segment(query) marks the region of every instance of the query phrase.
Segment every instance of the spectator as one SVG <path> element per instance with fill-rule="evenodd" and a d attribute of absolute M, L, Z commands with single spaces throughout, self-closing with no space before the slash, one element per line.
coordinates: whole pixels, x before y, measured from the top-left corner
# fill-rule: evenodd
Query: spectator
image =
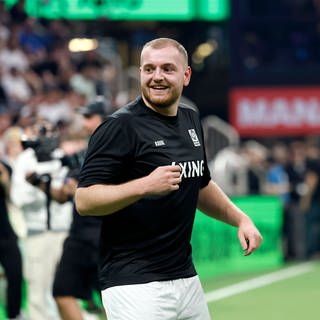
<path fill-rule="evenodd" d="M 77 299 L 81 299 L 89 301 L 92 300 L 93 290 L 100 292 L 98 282 L 98 248 L 101 222 L 99 218 L 95 217 L 81 217 L 74 207 L 73 216 L 73 221 L 71 225 L 69 235 L 64 243 L 64 247 L 62 257 L 57 269 L 53 289 L 53 294 L 56 300 L 61 316 L 63 320 L 79 320 L 83 319 L 83 313 Z M 83 116 L 83 128 L 90 136 L 94 131 L 102 122 L 106 116 L 111 110 L 111 105 L 101 97 L 97 97 L 93 102 L 89 103 L 86 107 L 80 108 L 80 112 Z M 77 176 L 81 163 L 79 163 L 78 167 L 70 173 L 69 179 L 67 180 L 63 189 L 66 198 L 73 199 L 77 184 Z"/>
<path fill-rule="evenodd" d="M 247 172 L 248 190 L 248 194 L 263 194 L 264 192 L 265 181 L 266 167 L 266 161 L 268 156 L 268 152 L 266 148 L 261 144 L 254 140 L 250 140 L 245 142 L 243 146 L 243 156 L 245 156 L 248 162 Z"/>
<path fill-rule="evenodd" d="M 8 98 L 9 102 L 9 108 L 15 111 L 20 110 L 23 105 L 28 101 L 32 93 L 31 89 L 29 85 L 24 77 L 23 73 L 14 67 L 12 67 L 9 72 L 4 74 L 2 80 L 2 84 Z"/>
<path fill-rule="evenodd" d="M 83 94 L 87 97 L 87 101 L 91 101 L 94 100 L 94 99 L 97 94 L 96 82 L 97 78 L 98 69 L 96 65 L 90 63 L 82 62 L 78 67 L 78 72 L 73 75 L 70 80 L 70 86 L 76 91 Z"/>
<path fill-rule="evenodd" d="M 209 164 L 209 168 L 212 175 L 214 179 L 224 191 L 229 195 L 244 195 L 248 193 L 248 163 L 245 157 L 242 156 L 240 151 L 238 147 L 230 146 L 224 148 L 218 152 L 214 158 Z"/>
<path fill-rule="evenodd" d="M 10 13 L 11 20 L 14 24 L 21 25 L 26 21 L 28 17 L 26 12 L 25 9 L 25 0 L 18 0 L 9 10 L 9 15 Z"/>
<path fill-rule="evenodd" d="M 303 198 L 301 205 L 305 211 L 306 237 L 306 258 L 310 259 L 318 257 L 320 254 L 320 169 L 319 148 L 316 143 L 311 141 L 311 142 L 306 144 L 307 166 L 304 182 L 306 186 L 306 194 Z"/>
<path fill-rule="evenodd" d="M 10 222 L 7 201 L 8 203 L 9 196 L 11 169 L 9 165 L 2 160 L 0 160 L 0 262 L 4 269 L 7 282 L 6 297 L 6 311 L 8 319 L 22 319 L 23 315 L 21 314 L 22 302 L 22 259 L 17 237 Z"/>
<path fill-rule="evenodd" d="M 57 87 L 51 87 L 46 90 L 45 99 L 38 105 L 37 112 L 37 116 L 39 120 L 49 121 L 51 124 L 56 125 L 61 121 L 68 123 L 72 120 L 72 110 L 67 102 L 66 95 L 64 91 Z"/>
<path fill-rule="evenodd" d="M 58 319 L 58 314 L 54 300 L 51 293 L 53 280 L 56 267 L 61 255 L 63 242 L 69 229 L 72 211 L 70 204 L 59 206 L 59 204 L 51 200 L 51 195 L 49 191 L 50 183 L 53 185 L 62 181 L 64 168 L 61 168 L 60 160 L 48 160 L 49 153 L 48 150 L 53 150 L 54 142 L 50 138 L 39 140 L 40 133 L 35 125 L 35 127 L 23 129 L 25 134 L 29 131 L 36 134 L 36 136 L 29 136 L 29 143 L 25 145 L 26 149 L 21 152 L 16 160 L 12 178 L 11 197 L 14 203 L 23 213 L 25 219 L 27 230 L 27 235 L 24 241 L 24 252 L 25 272 L 24 276 L 27 284 L 28 308 L 29 317 L 33 320 L 47 320 Z M 34 147 L 30 139 L 38 138 L 38 148 Z"/>
<path fill-rule="evenodd" d="M 19 41 L 16 35 L 12 34 L 10 37 L 7 41 L 7 43 L 5 47 L 0 51 L 0 63 L 4 70 L 4 71 L 8 71 L 12 68 L 14 68 L 20 71 L 26 71 L 29 67 L 29 61 L 26 55 L 21 48 L 20 44 L 19 46 Z"/>
<path fill-rule="evenodd" d="M 307 162 L 304 142 L 296 140 L 291 142 L 289 146 L 289 156 L 290 160 L 286 168 L 289 180 L 290 202 L 288 209 L 285 213 L 284 226 L 284 233 L 286 241 L 285 250 L 285 255 L 286 259 L 302 260 L 306 258 L 306 244 L 305 237 L 306 239 L 305 228 L 305 212 L 308 205 L 305 204 L 306 200 L 305 196 L 308 196 L 305 180 L 307 172 Z"/>
<path fill-rule="evenodd" d="M 289 196 L 289 180 L 288 175 L 286 171 L 286 167 L 288 163 L 288 151 L 286 145 L 281 143 L 278 143 L 272 146 L 271 156 L 269 160 L 269 167 L 266 173 L 266 180 L 265 191 L 267 194 L 276 195 L 280 196 L 284 206 L 284 210 L 286 208 L 290 199 Z"/>

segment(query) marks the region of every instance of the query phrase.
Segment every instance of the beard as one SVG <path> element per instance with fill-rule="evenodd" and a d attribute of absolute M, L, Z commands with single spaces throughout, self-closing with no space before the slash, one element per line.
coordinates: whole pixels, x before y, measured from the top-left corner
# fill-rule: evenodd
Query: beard
<path fill-rule="evenodd" d="M 148 103 L 151 106 L 155 108 L 164 109 L 169 108 L 177 102 L 180 98 L 181 93 L 176 90 L 170 94 L 161 95 L 151 94 L 149 88 L 142 88 L 142 93 L 145 99 Z"/>

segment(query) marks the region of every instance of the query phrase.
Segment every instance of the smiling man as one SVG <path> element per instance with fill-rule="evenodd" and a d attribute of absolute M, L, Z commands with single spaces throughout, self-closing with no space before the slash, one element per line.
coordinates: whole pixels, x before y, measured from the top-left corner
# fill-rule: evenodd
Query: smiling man
<path fill-rule="evenodd" d="M 114 113 L 98 128 L 91 138 L 86 159 L 82 168 L 76 196 L 77 209 L 81 215 L 102 216 L 102 225 L 100 245 L 100 281 L 104 306 L 109 320 L 177 320 L 181 319 L 204 320 L 210 319 L 208 310 L 199 279 L 192 261 L 190 242 L 196 208 L 212 217 L 238 228 L 238 237 L 246 256 L 258 248 L 262 240 L 260 233 L 248 216 L 232 203 L 229 199 L 211 179 L 207 164 L 201 124 L 198 113 L 180 102 L 183 87 L 189 84 L 191 76 L 191 69 L 188 65 L 188 55 L 183 46 L 173 39 L 159 38 L 145 44 L 141 53 L 140 77 L 141 81 L 141 97 Z"/>
<path fill-rule="evenodd" d="M 191 69 L 188 65 L 188 58 L 187 53 L 182 46 L 173 47 L 162 47 L 161 41 L 153 46 L 145 46 L 141 55 L 141 65 L 140 69 L 141 75 L 141 86 L 143 98 L 147 106 L 156 111 L 168 116 L 175 116 L 176 114 L 183 88 L 183 86 L 187 86 L 189 83 L 191 75 Z"/>

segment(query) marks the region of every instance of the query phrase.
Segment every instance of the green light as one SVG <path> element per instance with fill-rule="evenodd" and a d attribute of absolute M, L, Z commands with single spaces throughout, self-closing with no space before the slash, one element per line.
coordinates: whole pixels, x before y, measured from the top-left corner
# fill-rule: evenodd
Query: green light
<path fill-rule="evenodd" d="M 29 15 L 35 17 L 41 17 L 49 19 L 57 19 L 61 18 L 68 19 L 86 19 L 90 20 L 94 19 L 105 18 L 111 20 L 169 20 L 173 21 L 208 20 L 212 20 L 210 21 L 227 19 L 229 15 L 229 0 L 135 0 L 65 0 L 26 0 L 26 10 Z M 18 1 L 16 0 L 5 0 L 8 7 Z"/>
<path fill-rule="evenodd" d="M 228 0 L 203 0 L 199 1 L 199 9 L 198 7 L 199 17 L 201 17 L 203 21 L 204 20 L 224 20 L 228 18 L 230 13 L 230 4 Z"/>

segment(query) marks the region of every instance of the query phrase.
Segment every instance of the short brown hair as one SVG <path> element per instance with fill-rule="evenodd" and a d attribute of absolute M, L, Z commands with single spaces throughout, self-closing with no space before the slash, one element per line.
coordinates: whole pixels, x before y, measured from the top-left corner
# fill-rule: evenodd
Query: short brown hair
<path fill-rule="evenodd" d="M 157 38 L 146 43 L 143 47 L 141 51 L 142 52 L 145 48 L 149 47 L 153 48 L 158 49 L 168 46 L 172 46 L 174 47 L 181 53 L 185 60 L 187 66 L 188 64 L 188 54 L 184 46 L 177 41 L 173 39 L 169 38 Z"/>

